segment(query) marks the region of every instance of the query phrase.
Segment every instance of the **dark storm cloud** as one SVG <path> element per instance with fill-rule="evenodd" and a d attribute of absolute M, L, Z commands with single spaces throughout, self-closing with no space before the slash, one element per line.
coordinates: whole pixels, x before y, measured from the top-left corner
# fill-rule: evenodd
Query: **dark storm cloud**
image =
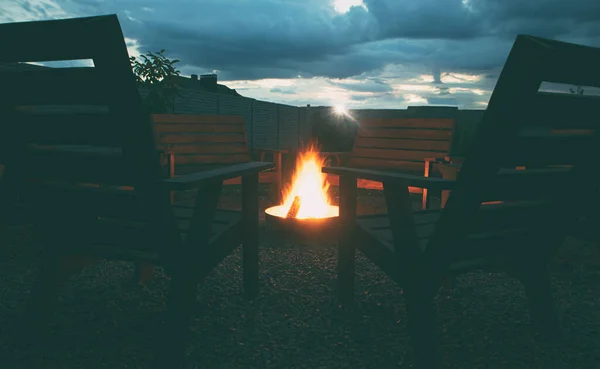
<path fill-rule="evenodd" d="M 328 0 L 261 0 L 243 1 L 223 0 L 183 1 L 148 0 L 143 2 L 131 0 L 66 0 L 58 3 L 67 12 L 77 16 L 118 13 L 126 37 L 137 40 L 140 52 L 167 49 L 167 54 L 194 68 L 208 71 L 217 70 L 221 79 L 250 79 L 324 76 L 332 78 L 345 78 L 380 69 L 391 63 L 426 65 L 438 83 L 441 73 L 451 71 L 484 71 L 500 67 L 504 62 L 516 34 L 523 33 L 576 41 L 592 45 L 600 44 L 600 0 L 531 0 L 363 0 L 367 8 L 355 7 L 345 14 L 335 13 Z M 24 10 L 36 6 L 35 13 L 50 16 L 44 9 L 49 0 L 40 3 L 24 0 L 19 3 Z"/>
<path fill-rule="evenodd" d="M 375 17 L 381 30 L 380 38 L 404 38 L 427 39 L 433 38 L 454 39 L 468 39 L 480 36 L 485 32 L 485 22 L 463 4 L 461 0 L 408 0 L 404 1 L 390 0 L 365 0 L 369 13 Z"/>
<path fill-rule="evenodd" d="M 334 86 L 343 88 L 343 89 L 352 91 L 361 92 L 371 92 L 375 93 L 382 92 L 388 92 L 393 90 L 393 88 L 387 84 L 381 81 L 377 80 L 367 80 L 360 83 L 347 83 L 331 81 L 328 81 L 328 83 Z"/>

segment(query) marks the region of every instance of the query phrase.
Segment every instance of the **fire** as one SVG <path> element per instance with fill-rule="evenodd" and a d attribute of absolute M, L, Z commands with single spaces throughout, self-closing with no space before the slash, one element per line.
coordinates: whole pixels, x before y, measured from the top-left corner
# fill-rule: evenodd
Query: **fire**
<path fill-rule="evenodd" d="M 281 217 L 286 217 L 293 205 L 292 213 L 295 212 L 295 218 L 299 219 L 314 218 L 325 218 L 338 216 L 339 210 L 337 206 L 331 206 L 327 192 L 329 184 L 326 180 L 326 175 L 320 172 L 325 160 L 321 157 L 318 150 L 314 145 L 310 145 L 307 149 L 299 154 L 296 165 L 296 169 L 291 186 L 286 191 L 283 204 L 272 208 L 272 214 Z"/>

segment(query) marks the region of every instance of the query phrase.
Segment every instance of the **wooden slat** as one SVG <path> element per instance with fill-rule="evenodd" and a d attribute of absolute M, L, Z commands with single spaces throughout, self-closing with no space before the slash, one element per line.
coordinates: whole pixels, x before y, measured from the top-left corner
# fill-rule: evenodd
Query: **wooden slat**
<path fill-rule="evenodd" d="M 534 42 L 545 47 L 545 62 L 542 68 L 542 78 L 544 81 L 574 85 L 600 87 L 600 77 L 595 73 L 596 67 L 600 61 L 600 51 L 598 48 L 568 43 L 555 40 L 535 38 Z"/>
<path fill-rule="evenodd" d="M 77 184 L 42 182 L 28 182 L 22 187 L 21 200 L 25 203 L 31 202 L 32 206 L 41 201 L 47 203 L 51 201 L 64 211 L 66 211 L 65 207 L 77 208 L 77 214 L 92 214 L 104 217 L 119 217 L 124 219 L 137 220 L 143 220 L 146 214 L 142 212 L 141 203 L 141 195 L 130 189 L 119 187 L 103 187 L 93 184 Z"/>
<path fill-rule="evenodd" d="M 163 144 L 194 143 L 242 143 L 246 144 L 246 139 L 244 133 L 220 134 L 210 134 L 206 133 L 196 134 L 186 134 L 172 133 L 170 134 L 163 134 L 158 137 L 159 143 Z"/>
<path fill-rule="evenodd" d="M 415 161 L 424 162 L 425 158 L 440 156 L 440 153 L 431 151 L 409 150 L 376 149 L 359 147 L 355 147 L 352 152 L 352 156 L 349 162 L 352 162 L 357 159 L 363 158 L 368 159 L 383 159 L 391 161 L 393 160 L 404 161 Z"/>
<path fill-rule="evenodd" d="M 195 163 L 197 164 L 179 165 L 175 166 L 175 176 L 189 174 L 201 172 L 206 170 L 210 170 L 224 167 L 230 164 L 227 163 Z"/>
<path fill-rule="evenodd" d="M 423 162 L 411 161 L 389 160 L 380 159 L 362 158 L 353 158 L 351 157 L 348 164 L 349 167 L 358 168 L 375 168 L 385 170 L 390 170 L 405 171 L 415 173 L 424 173 L 424 166 Z"/>
<path fill-rule="evenodd" d="M 220 164 L 223 163 L 229 163 L 233 164 L 249 162 L 250 158 L 249 154 L 231 154 L 225 155 L 221 154 L 209 155 L 177 155 L 175 161 L 176 166 L 193 164 L 216 163 Z"/>
<path fill-rule="evenodd" d="M 529 125 L 555 128 L 586 129 L 595 129 L 600 127 L 600 122 L 598 118 L 598 107 L 600 103 L 600 96 L 584 95 L 560 93 L 538 92 L 522 118 L 525 123 Z"/>
<path fill-rule="evenodd" d="M 519 200 L 532 200 L 550 197 L 554 197 L 560 194 L 575 189 L 567 187 L 569 182 L 572 181 L 572 169 L 568 168 L 550 168 L 548 169 L 504 170 L 501 171 L 487 183 L 482 183 L 481 194 L 480 198 L 482 202 L 498 200 L 502 201 Z"/>
<path fill-rule="evenodd" d="M 450 140 L 452 136 L 452 132 L 449 130 L 407 129 L 400 129 L 370 128 L 360 129 L 358 135 L 363 137 L 378 138 L 392 138 L 415 139 L 442 140 Z"/>
<path fill-rule="evenodd" d="M 500 247 L 507 237 L 515 237 L 516 233 L 520 234 L 521 230 L 527 229 L 529 225 L 537 223 L 541 215 L 548 211 L 550 204 L 537 202 L 525 202 L 521 203 L 508 203 L 489 205 L 482 205 L 481 209 L 475 223 L 469 225 L 469 229 L 466 240 L 459 245 L 452 246 L 458 259 L 465 255 L 485 255 L 491 251 L 495 253 L 501 253 Z M 385 215 L 363 216 L 358 218 L 357 222 L 360 227 L 386 245 L 389 249 L 393 251 L 392 233 L 390 227 L 389 216 Z M 422 247 L 426 246 L 428 238 L 432 235 L 441 211 L 426 212 L 416 212 L 414 216 L 416 227 L 415 231 Z"/>
<path fill-rule="evenodd" d="M 80 182 L 115 184 L 133 184 L 138 174 L 137 167 L 131 162 L 126 161 L 120 149 L 114 148 L 109 148 L 66 146 L 58 147 L 52 146 L 44 147 L 30 147 L 23 155 L 19 163 L 25 173 L 26 178 L 66 180 Z"/>
<path fill-rule="evenodd" d="M 103 52 L 96 41 L 99 32 L 108 30 L 115 27 L 119 28 L 117 17 L 113 16 L 104 16 L 44 21 L 9 23 L 0 24 L 0 44 L 4 45 L 0 58 L 0 62 L 48 61 L 67 60 L 88 59 Z"/>
<path fill-rule="evenodd" d="M 226 163 L 222 164 L 206 164 L 208 165 L 198 164 L 176 166 L 175 175 L 183 175 L 196 173 L 201 172 L 205 170 L 209 170 L 223 167 L 228 165 L 230 165 Z M 279 183 L 279 173 L 274 171 L 266 171 L 259 173 L 259 183 Z M 241 177 L 237 177 L 229 179 L 223 181 L 225 185 L 241 185 Z"/>
<path fill-rule="evenodd" d="M 370 232 L 377 233 L 383 238 L 387 238 L 391 239 L 391 233 L 387 236 L 387 232 L 391 232 L 390 229 L 390 222 L 389 218 L 386 213 L 386 215 L 380 215 L 376 217 L 367 218 L 359 217 L 357 221 L 362 227 L 366 229 Z M 418 238 L 425 238 L 429 237 L 432 233 L 435 226 L 435 222 L 431 223 L 426 223 L 417 225 L 416 231 Z"/>
<path fill-rule="evenodd" d="M 360 136 L 356 137 L 355 146 L 358 147 L 363 147 L 387 149 L 410 149 L 428 151 L 437 151 L 447 153 L 450 148 L 450 141 L 422 140 L 399 139 L 385 138 L 369 138 Z"/>
<path fill-rule="evenodd" d="M 379 181 L 376 181 L 364 179 L 357 179 L 357 188 L 360 188 L 374 190 L 378 190 L 383 191 L 383 183 Z M 328 174 L 326 178 L 327 182 L 332 186 L 339 186 L 339 176 L 335 175 Z M 416 187 L 409 187 L 409 193 L 419 194 L 423 192 L 423 189 Z M 265 173 L 260 173 L 263 174 Z"/>
<path fill-rule="evenodd" d="M 209 183 L 220 182 L 231 178 L 235 178 L 240 176 L 249 175 L 274 168 L 273 163 L 259 162 L 247 162 L 215 169 L 210 171 L 201 172 L 173 178 L 165 180 L 164 182 L 171 190 L 185 190 L 199 188 Z"/>
<path fill-rule="evenodd" d="M 51 68 L 5 73 L 0 73 L 0 77 L 5 85 L 11 92 L 6 97 L 10 105 L 65 104 L 106 105 L 110 100 L 111 96 L 108 89 L 110 87 L 105 78 L 100 75 L 97 68 L 85 67 L 75 68 Z"/>
<path fill-rule="evenodd" d="M 280 173 L 273 171 L 265 171 L 259 173 L 259 183 L 276 184 L 280 184 Z M 242 185 L 242 177 L 235 177 L 237 178 L 232 178 L 224 181 L 223 184 L 226 185 Z"/>
<path fill-rule="evenodd" d="M 53 113 L 26 113 L 17 115 L 12 127 L 4 127 L 3 129 L 11 130 L 19 136 L 9 135 L 9 139 L 23 141 L 27 143 L 52 144 L 87 145 L 118 146 L 123 144 L 124 137 L 118 134 L 120 126 L 127 123 L 114 114 L 100 113 L 68 113 L 55 112 Z"/>
<path fill-rule="evenodd" d="M 445 179 L 436 177 L 425 177 L 417 172 L 412 174 L 401 171 L 381 170 L 374 170 L 362 168 L 342 167 L 323 167 L 321 172 L 333 175 L 346 176 L 371 180 L 381 182 L 385 181 L 406 183 L 409 187 L 412 186 L 421 188 L 425 188 L 437 191 L 448 190 L 452 190 L 455 185 L 455 181 Z"/>
<path fill-rule="evenodd" d="M 360 126 L 366 128 L 380 127 L 399 128 L 429 128 L 447 130 L 452 130 L 455 123 L 453 119 L 435 118 L 362 118 L 360 121 Z"/>
<path fill-rule="evenodd" d="M 244 143 L 239 143 L 235 144 L 197 144 L 193 145 L 189 144 L 173 145 L 168 146 L 170 152 L 177 154 L 189 154 L 216 155 L 247 154 L 249 157 L 249 150 Z"/>
<path fill-rule="evenodd" d="M 227 125 L 215 124 L 192 124 L 174 123 L 172 124 L 155 124 L 155 129 L 157 133 L 197 133 L 201 132 L 212 133 L 240 133 L 244 132 L 244 128 L 243 124 L 231 124 Z"/>
<path fill-rule="evenodd" d="M 596 140 L 590 131 L 588 134 L 577 134 L 573 133 L 561 134 L 555 134 L 549 132 L 545 134 L 538 134 L 524 135 L 517 137 L 515 141 L 510 144 L 510 150 L 507 150 L 500 163 L 507 167 L 523 166 L 530 167 L 554 165 L 565 165 L 576 164 L 581 158 L 586 156 L 594 146 Z"/>

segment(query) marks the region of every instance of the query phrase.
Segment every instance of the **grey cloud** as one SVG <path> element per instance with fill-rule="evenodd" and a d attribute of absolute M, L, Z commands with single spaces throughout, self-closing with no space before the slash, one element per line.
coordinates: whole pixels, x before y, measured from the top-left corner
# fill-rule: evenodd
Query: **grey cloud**
<path fill-rule="evenodd" d="M 388 92 L 393 90 L 393 88 L 387 84 L 381 81 L 377 80 L 366 80 L 359 83 L 347 83 L 337 82 L 329 80 L 328 83 L 335 86 L 343 88 L 347 90 L 359 92 Z"/>
<path fill-rule="evenodd" d="M 456 106 L 460 105 L 458 101 L 455 97 L 427 97 L 428 104 L 433 105 L 443 105 Z"/>
<path fill-rule="evenodd" d="M 271 88 L 269 91 L 273 93 L 277 93 L 282 94 L 293 95 L 297 92 L 291 89 L 272 88 Z"/>

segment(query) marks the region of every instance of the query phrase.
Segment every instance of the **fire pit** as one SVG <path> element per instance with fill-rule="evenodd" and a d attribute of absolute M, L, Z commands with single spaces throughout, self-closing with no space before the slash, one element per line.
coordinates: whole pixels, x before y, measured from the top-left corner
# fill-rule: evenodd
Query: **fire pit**
<path fill-rule="evenodd" d="M 325 175 L 321 171 L 324 161 L 315 146 L 311 145 L 298 155 L 295 172 L 291 184 L 285 194 L 283 204 L 267 208 L 265 212 L 265 220 L 280 231 L 290 232 L 310 238 L 328 236 L 335 236 L 338 223 L 339 207 L 331 204 L 327 193 L 329 185 L 325 179 Z"/>

